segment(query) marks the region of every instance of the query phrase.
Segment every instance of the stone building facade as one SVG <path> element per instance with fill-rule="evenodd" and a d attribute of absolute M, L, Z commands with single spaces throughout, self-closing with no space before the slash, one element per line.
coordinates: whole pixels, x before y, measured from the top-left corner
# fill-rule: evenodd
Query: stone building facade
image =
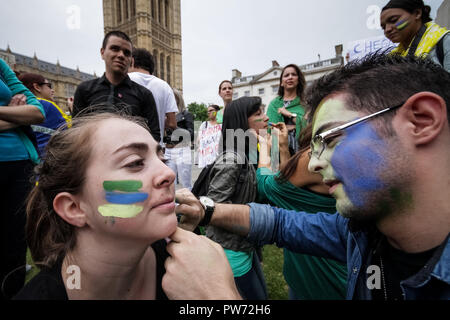
<path fill-rule="evenodd" d="M 51 83 L 55 92 L 55 103 L 65 111 L 68 111 L 67 104 L 67 98 L 72 97 L 79 83 L 96 78 L 95 72 L 94 75 L 82 72 L 77 68 L 76 70 L 61 66 L 58 60 L 55 64 L 43 61 L 37 58 L 36 54 L 32 57 L 25 56 L 11 51 L 10 46 L 5 50 L 0 50 L 0 58 L 6 61 L 11 68 L 16 72 L 31 73 L 40 74 Z"/>
<path fill-rule="evenodd" d="M 280 66 L 278 62 L 274 60 L 271 67 L 265 71 L 259 74 L 247 76 L 243 76 L 241 72 L 236 69 L 232 70 L 233 98 L 236 99 L 245 96 L 257 96 L 261 97 L 262 101 L 266 108 L 266 111 L 269 104 L 278 95 L 279 83 L 282 70 L 284 66 Z M 305 77 L 307 87 L 315 80 L 326 74 L 331 72 L 338 68 L 344 64 L 344 59 L 342 55 L 343 46 L 338 44 L 335 48 L 336 56 L 332 58 L 318 61 L 299 66 Z"/>
<path fill-rule="evenodd" d="M 182 58 L 181 15 L 180 0 L 103 0 L 104 29 L 105 33 L 114 30 L 119 30 L 124 32 L 129 35 L 135 47 L 144 48 L 150 51 L 154 57 L 155 61 L 155 71 L 154 75 L 166 81 L 173 87 L 182 91 L 183 86 L 182 81 Z"/>

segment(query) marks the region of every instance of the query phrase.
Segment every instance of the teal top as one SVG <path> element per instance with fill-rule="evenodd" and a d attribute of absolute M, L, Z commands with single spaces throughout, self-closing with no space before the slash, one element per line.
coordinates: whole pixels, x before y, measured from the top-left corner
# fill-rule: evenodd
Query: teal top
<path fill-rule="evenodd" d="M 10 129 L 11 130 L 0 131 L 0 162 L 11 161 L 26 160 L 30 159 L 35 163 L 39 162 L 38 154 L 35 147 L 25 133 L 20 128 Z M 0 59 L 0 108 L 3 106 L 8 106 L 11 99 L 14 95 L 23 94 L 27 97 L 27 104 L 37 107 L 44 116 L 45 118 L 45 113 L 43 107 L 36 98 L 17 78 L 15 74 L 6 63 L 6 62 Z"/>
<path fill-rule="evenodd" d="M 303 254 L 297 254 L 284 248 L 284 258 L 283 273 L 286 281 L 297 297 L 303 300 L 336 300 L 345 299 L 346 293 L 346 284 L 347 272 L 346 265 L 331 259 L 327 259 Z M 335 202 L 334 198 L 316 193 L 304 188 L 297 187 L 288 181 L 284 183 L 280 183 L 275 179 L 276 175 L 268 168 L 258 168 L 257 173 L 258 202 L 267 203 L 277 207 L 292 210 L 308 212 L 312 214 L 319 212 L 324 212 L 332 214 L 336 214 Z"/>
<path fill-rule="evenodd" d="M 224 249 L 224 251 L 230 264 L 234 277 L 239 277 L 244 275 L 249 272 L 252 266 L 253 252 L 247 252 L 235 251 L 227 249 Z"/>

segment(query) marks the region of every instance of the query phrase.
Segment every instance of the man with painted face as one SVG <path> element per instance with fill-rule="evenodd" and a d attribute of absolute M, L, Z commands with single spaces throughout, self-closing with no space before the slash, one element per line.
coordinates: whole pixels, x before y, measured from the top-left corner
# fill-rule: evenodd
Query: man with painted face
<path fill-rule="evenodd" d="M 320 173 L 336 200 L 339 214 L 308 214 L 253 203 L 240 206 L 216 204 L 213 213 L 206 218 L 209 223 L 238 233 L 257 245 L 275 243 L 292 251 L 328 258 L 347 263 L 348 267 L 347 299 L 403 300 L 418 299 L 450 299 L 450 206 L 448 188 L 450 184 L 450 124 L 450 75 L 432 61 L 415 58 L 375 54 L 347 65 L 315 82 L 307 98 L 312 110 L 313 138 L 311 144 L 309 171 Z M 171 237 L 173 241 L 167 248 L 172 257 L 166 263 L 167 272 L 162 285 L 169 297 L 188 299 L 239 299 L 237 292 L 231 281 L 229 268 L 224 262 L 224 254 L 217 245 L 179 228 Z M 176 211 L 186 213 L 181 226 L 189 229 L 204 217 L 204 210 L 195 198 L 186 191 L 177 193 L 177 199 L 181 204 Z M 186 286 L 186 290 L 180 290 L 180 286 Z"/>

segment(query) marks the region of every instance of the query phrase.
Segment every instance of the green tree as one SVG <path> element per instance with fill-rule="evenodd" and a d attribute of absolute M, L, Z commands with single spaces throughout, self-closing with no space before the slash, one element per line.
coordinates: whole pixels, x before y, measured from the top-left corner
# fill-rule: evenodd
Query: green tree
<path fill-rule="evenodd" d="M 188 111 L 193 114 L 195 122 L 196 121 L 200 121 L 202 122 L 207 120 L 208 118 L 207 110 L 207 106 L 203 103 L 198 104 L 200 103 L 192 102 L 194 103 L 190 103 L 187 107 Z"/>

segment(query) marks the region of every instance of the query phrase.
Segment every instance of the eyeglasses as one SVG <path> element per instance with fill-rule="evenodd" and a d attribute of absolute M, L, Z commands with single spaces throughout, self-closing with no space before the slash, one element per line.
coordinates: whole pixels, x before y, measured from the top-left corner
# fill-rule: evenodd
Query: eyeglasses
<path fill-rule="evenodd" d="M 48 82 L 44 83 L 39 83 L 40 86 L 45 85 L 47 85 L 51 90 L 52 88 L 52 84 Z"/>
<path fill-rule="evenodd" d="M 318 160 L 326 148 L 327 146 L 327 141 L 330 141 L 330 138 L 335 137 L 340 135 L 342 130 L 346 129 L 354 125 L 362 122 L 374 117 L 403 106 L 404 102 L 400 104 L 393 107 L 389 107 L 377 112 L 363 117 L 344 124 L 314 136 L 311 142 L 311 150 L 308 154 L 310 158 L 314 155 Z M 314 150 L 314 145 L 318 146 L 318 150 Z"/>

